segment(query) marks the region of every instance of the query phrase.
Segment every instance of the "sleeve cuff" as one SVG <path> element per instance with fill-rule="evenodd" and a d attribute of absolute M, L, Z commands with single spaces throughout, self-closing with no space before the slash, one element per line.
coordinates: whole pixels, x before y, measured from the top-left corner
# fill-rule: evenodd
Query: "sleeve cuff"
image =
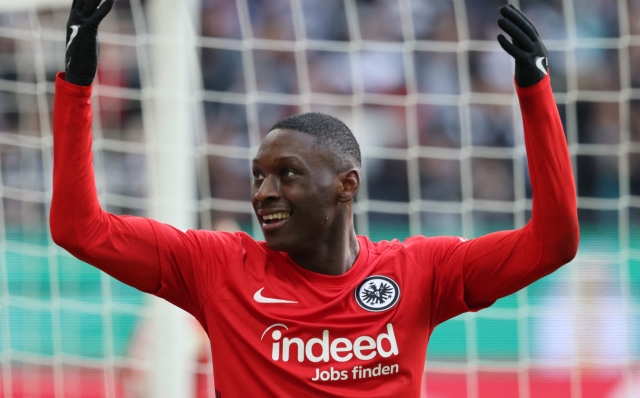
<path fill-rule="evenodd" d="M 551 88 L 549 73 L 540 81 L 532 86 L 526 87 L 519 87 L 514 78 L 514 82 L 516 89 L 516 91 L 519 97 L 523 97 L 533 95 L 545 90 L 546 89 Z"/>
<path fill-rule="evenodd" d="M 81 86 L 70 83 L 65 80 L 65 72 L 59 72 L 56 76 L 55 86 L 56 92 L 62 91 L 70 95 L 80 97 L 90 97 L 92 92 L 92 86 Z"/>

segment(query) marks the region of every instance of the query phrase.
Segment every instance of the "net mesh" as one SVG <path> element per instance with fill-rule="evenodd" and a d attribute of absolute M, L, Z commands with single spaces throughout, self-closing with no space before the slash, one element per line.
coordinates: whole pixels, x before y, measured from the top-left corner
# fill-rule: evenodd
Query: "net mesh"
<path fill-rule="evenodd" d="M 331 114 L 348 123 L 362 146 L 363 182 L 355 208 L 357 232 L 378 239 L 405 238 L 413 234 L 477 236 L 494 230 L 520 228 L 530 217 L 532 193 L 528 179 L 521 119 L 512 81 L 512 61 L 495 42 L 497 8 L 506 1 L 438 0 L 324 0 L 202 0 L 194 23 L 199 33 L 193 45 L 200 58 L 193 70 L 201 87 L 193 93 L 200 112 L 193 155 L 198 181 L 198 201 L 184 205 L 197 213 L 200 229 L 239 228 L 260 237 L 249 203 L 250 161 L 272 124 L 292 114 L 314 110 Z M 436 328 L 429 346 L 424 391 L 434 395 L 469 397 L 496 396 L 548 397 L 555 390 L 561 397 L 629 396 L 640 389 L 638 329 L 640 317 L 640 5 L 637 0 L 522 0 L 514 2 L 533 20 L 548 49 L 554 93 L 566 132 L 577 182 L 582 239 L 578 259 L 556 273 L 478 313 L 457 317 Z M 52 170 L 51 115 L 55 73 L 63 68 L 67 6 L 49 5 L 16 9 L 13 1 L 0 6 L 0 361 L 0 397 L 88 397 L 145 396 L 145 373 L 154 366 L 146 351 L 153 336 L 145 299 L 137 292 L 69 256 L 53 244 L 47 230 Z M 100 28 L 101 57 L 94 95 L 94 164 L 101 203 L 109 212 L 148 216 L 151 177 L 147 170 L 153 132 L 149 109 L 154 93 L 149 51 L 170 38 L 153 36 L 148 32 L 147 0 L 119 0 Z M 198 396 L 214 395 L 204 335 L 194 324 L 194 358 Z"/>

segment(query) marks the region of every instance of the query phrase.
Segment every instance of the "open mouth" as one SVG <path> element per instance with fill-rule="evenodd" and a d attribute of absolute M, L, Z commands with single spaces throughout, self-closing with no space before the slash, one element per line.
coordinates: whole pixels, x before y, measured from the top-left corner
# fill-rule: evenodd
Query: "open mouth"
<path fill-rule="evenodd" d="M 283 224 L 288 220 L 292 213 L 289 212 L 278 212 L 262 216 L 262 225 L 263 229 L 268 229 L 268 230 L 276 228 Z"/>
<path fill-rule="evenodd" d="M 263 221 L 268 224 L 279 221 L 280 220 L 288 219 L 290 217 L 291 213 L 287 212 L 277 212 L 279 213 L 275 213 L 263 216 Z"/>

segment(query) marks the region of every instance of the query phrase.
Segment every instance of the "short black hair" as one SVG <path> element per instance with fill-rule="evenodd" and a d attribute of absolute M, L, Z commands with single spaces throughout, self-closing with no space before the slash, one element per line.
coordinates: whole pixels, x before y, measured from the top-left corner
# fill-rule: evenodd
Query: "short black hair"
<path fill-rule="evenodd" d="M 341 172 L 354 168 L 361 169 L 361 154 L 359 145 L 351 131 L 343 122 L 332 116 L 315 112 L 311 112 L 288 117 L 277 122 L 269 131 L 277 129 L 288 129 L 297 131 L 308 134 L 316 138 L 314 144 L 325 149 L 334 156 L 336 171 Z"/>

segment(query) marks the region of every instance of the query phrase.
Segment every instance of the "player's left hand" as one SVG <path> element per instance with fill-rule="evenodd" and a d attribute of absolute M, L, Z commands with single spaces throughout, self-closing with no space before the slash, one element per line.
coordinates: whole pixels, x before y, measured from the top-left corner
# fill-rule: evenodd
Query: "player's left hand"
<path fill-rule="evenodd" d="M 71 11 L 67 24 L 67 45 L 65 57 L 65 80 L 74 84 L 86 86 L 91 85 L 96 74 L 99 55 L 99 44 L 97 38 L 99 24 L 112 8 L 114 0 L 106 0 L 100 5 L 101 0 L 73 0 Z"/>
<path fill-rule="evenodd" d="M 504 18 L 498 19 L 498 26 L 512 38 L 512 42 L 508 41 L 506 37 L 502 34 L 498 35 L 498 40 L 503 49 L 515 59 L 516 83 L 521 87 L 526 87 L 534 85 L 543 79 L 548 74 L 547 57 L 547 51 L 537 31 L 534 26 L 524 14 L 517 8 L 511 4 L 500 8 L 500 13 Z"/>

